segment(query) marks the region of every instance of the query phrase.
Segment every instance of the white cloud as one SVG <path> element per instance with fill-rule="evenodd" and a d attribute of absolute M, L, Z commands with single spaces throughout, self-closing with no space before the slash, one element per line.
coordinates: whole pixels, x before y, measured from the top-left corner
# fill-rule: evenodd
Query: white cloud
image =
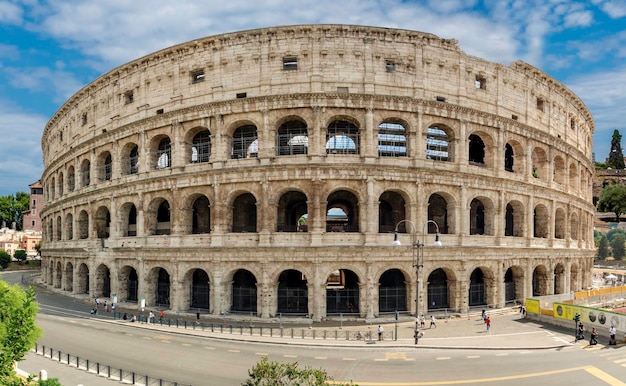
<path fill-rule="evenodd" d="M 28 185 L 38 180 L 43 170 L 43 165 L 41 147 L 41 139 L 42 131 L 47 119 L 42 116 L 21 111 L 9 101 L 0 101 L 0 132 L 2 136 L 0 143 L 0 174 L 2 178 L 2 184 L 0 184 L 0 195 L 13 194 L 17 191 L 28 191 Z"/>
<path fill-rule="evenodd" d="M 620 18 L 626 16 L 626 3 L 622 0 L 617 1 L 611 0 L 604 1 L 602 0 L 594 0 L 593 3 L 599 6 L 599 8 L 609 15 L 611 18 L 615 19 Z"/>
<path fill-rule="evenodd" d="M 8 1 L 0 1 L 0 24 L 6 24 L 17 25 L 21 24 L 23 16 L 22 8 L 12 2 Z"/>
<path fill-rule="evenodd" d="M 564 16 L 564 27 L 585 27 L 591 25 L 593 21 L 593 13 L 590 11 L 580 11 L 576 12 L 569 13 Z"/>

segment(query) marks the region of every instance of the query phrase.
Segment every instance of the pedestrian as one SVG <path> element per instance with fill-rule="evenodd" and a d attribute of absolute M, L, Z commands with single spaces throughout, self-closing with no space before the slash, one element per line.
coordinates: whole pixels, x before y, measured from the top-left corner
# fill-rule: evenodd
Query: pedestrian
<path fill-rule="evenodd" d="M 487 331 L 491 330 L 490 329 L 490 325 L 491 321 L 489 316 L 486 316 L 485 321 Z"/>
<path fill-rule="evenodd" d="M 116 305 L 115 303 L 112 303 L 111 308 L 112 311 L 115 311 Z"/>
<path fill-rule="evenodd" d="M 583 340 L 585 339 L 584 334 L 584 325 L 581 323 L 580 322 L 578 326 L 576 340 Z"/>
<path fill-rule="evenodd" d="M 155 316 L 153 312 L 151 310 L 149 313 L 148 319 L 148 323 L 152 323 L 154 322 L 154 318 Z"/>
<path fill-rule="evenodd" d="M 384 330 L 382 326 L 380 324 L 378 327 L 378 340 L 381 341 L 383 337 L 383 334 Z"/>
<path fill-rule="evenodd" d="M 436 324 L 436 319 L 434 315 L 431 315 L 430 324 L 430 328 L 433 328 L 434 325 L 435 329 L 437 327 Z"/>
<path fill-rule="evenodd" d="M 597 336 L 598 336 L 596 328 L 592 328 L 590 339 L 590 345 L 596 345 L 597 343 Z"/>
<path fill-rule="evenodd" d="M 100 299 L 98 298 L 95 299 L 96 307 L 97 308 L 98 308 L 100 304 Z"/>
<path fill-rule="evenodd" d="M 107 302 L 105 299 L 104 304 L 104 308 L 105 312 L 109 312 L 108 305 L 107 306 Z"/>
<path fill-rule="evenodd" d="M 420 319 L 420 324 L 421 328 L 425 328 L 425 318 L 424 314 L 421 314 Z"/>
<path fill-rule="evenodd" d="M 610 339 L 609 340 L 609 345 L 616 345 L 616 329 L 612 324 L 609 330 Z"/>
<path fill-rule="evenodd" d="M 123 316 L 123 320 L 127 320 L 128 318 L 128 317 L 127 313 L 124 313 Z"/>
<path fill-rule="evenodd" d="M 159 316 L 160 320 L 159 318 L 159 321 L 162 322 L 165 315 L 164 311 L 162 310 L 161 309 Z"/>
<path fill-rule="evenodd" d="M 481 314 L 481 318 L 483 321 L 484 322 L 485 322 L 487 315 L 485 310 L 483 309 Z"/>

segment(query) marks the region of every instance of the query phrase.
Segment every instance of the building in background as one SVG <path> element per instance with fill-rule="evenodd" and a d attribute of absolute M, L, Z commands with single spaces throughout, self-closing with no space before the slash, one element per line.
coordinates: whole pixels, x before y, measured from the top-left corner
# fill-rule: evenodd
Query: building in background
<path fill-rule="evenodd" d="M 29 186 L 30 197 L 29 210 L 24 212 L 23 213 L 22 229 L 42 233 L 42 225 L 40 215 L 40 211 L 43 207 L 44 201 L 43 187 L 41 181 L 39 180 Z"/>

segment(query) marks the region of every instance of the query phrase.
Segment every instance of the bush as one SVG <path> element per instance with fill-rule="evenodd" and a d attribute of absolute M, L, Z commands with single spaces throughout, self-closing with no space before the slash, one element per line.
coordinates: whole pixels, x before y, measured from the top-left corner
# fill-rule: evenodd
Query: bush
<path fill-rule="evenodd" d="M 312 369 L 308 367 L 304 369 L 298 369 L 298 363 L 289 363 L 269 362 L 267 357 L 263 357 L 261 361 L 254 366 L 249 372 L 249 379 L 241 386 L 327 386 L 331 384 L 326 381 L 332 381 L 325 371 L 320 369 Z M 352 385 L 357 386 L 351 383 L 347 384 L 332 383 L 335 385 Z"/>
<path fill-rule="evenodd" d="M 63 386 L 57 378 L 49 378 L 51 379 L 43 380 L 39 380 L 37 384 L 39 386 Z"/>

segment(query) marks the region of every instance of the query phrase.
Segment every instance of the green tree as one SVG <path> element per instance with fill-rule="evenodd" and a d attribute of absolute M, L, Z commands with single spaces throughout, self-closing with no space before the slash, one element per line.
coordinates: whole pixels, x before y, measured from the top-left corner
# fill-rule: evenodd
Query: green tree
<path fill-rule="evenodd" d="M 607 186 L 601 191 L 599 200 L 597 204 L 598 211 L 603 212 L 611 212 L 615 214 L 617 223 L 619 223 L 621 214 L 626 213 L 626 186 L 613 184 Z"/>
<path fill-rule="evenodd" d="M 623 234 L 617 234 L 613 239 L 611 243 L 611 247 L 614 260 L 622 260 L 625 254 L 625 243 L 626 239 Z"/>
<path fill-rule="evenodd" d="M 8 267 L 12 260 L 10 254 L 7 252 L 3 250 L 0 250 L 0 266 L 2 269 L 6 269 Z"/>
<path fill-rule="evenodd" d="M 10 228 L 15 223 L 16 230 L 21 230 L 23 221 L 23 212 L 29 209 L 30 199 L 28 194 L 24 192 L 18 192 L 14 195 L 4 196 L 0 196 L 0 222 L 4 222 L 6 226 Z"/>
<path fill-rule="evenodd" d="M 252 369 L 248 371 L 250 378 L 241 386 L 327 386 L 332 379 L 324 370 L 312 369 L 308 367 L 304 369 L 299 369 L 297 363 L 289 363 L 269 362 L 267 357 L 263 357 Z M 347 384 L 339 384 L 345 386 L 354 384 L 351 383 Z"/>
<path fill-rule="evenodd" d="M 600 260 L 605 260 L 609 255 L 609 242 L 607 236 L 603 234 L 600 238 L 598 247 L 598 251 L 597 258 Z"/>
<path fill-rule="evenodd" d="M 27 259 L 27 254 L 25 250 L 21 249 L 16 249 L 18 250 L 15 250 L 13 257 L 19 262 L 21 263 Z"/>
<path fill-rule="evenodd" d="M 0 281 L 0 384 L 5 385 L 14 384 L 15 374 L 14 363 L 22 360 L 25 354 L 30 350 L 41 335 L 41 330 L 36 326 L 35 321 L 38 310 L 38 305 L 35 300 L 35 294 L 33 286 L 26 291 L 18 285 L 10 285 L 4 281 Z"/>
<path fill-rule="evenodd" d="M 613 136 L 612 136 L 610 153 L 606 163 L 607 166 L 612 168 L 621 170 L 625 168 L 623 152 L 621 146 L 621 135 L 618 130 L 614 130 Z"/>

